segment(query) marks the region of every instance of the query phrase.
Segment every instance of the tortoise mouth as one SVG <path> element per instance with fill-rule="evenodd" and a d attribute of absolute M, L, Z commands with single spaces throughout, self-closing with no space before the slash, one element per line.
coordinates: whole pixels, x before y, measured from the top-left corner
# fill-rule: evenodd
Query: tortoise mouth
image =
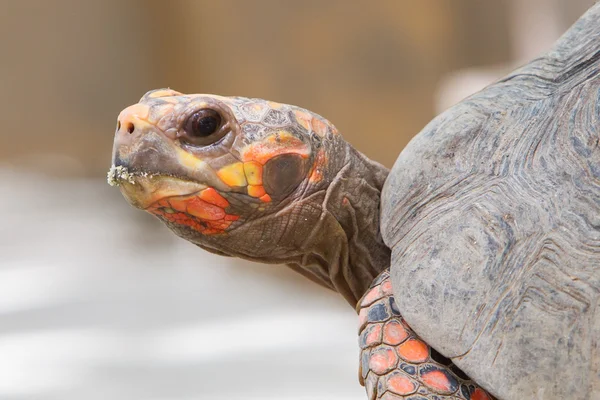
<path fill-rule="evenodd" d="M 167 224 L 185 226 L 205 235 L 223 234 L 240 216 L 228 212 L 231 208 L 228 200 L 214 188 L 207 185 L 164 174 L 156 174 L 139 171 L 131 171 L 126 166 L 112 166 L 108 173 L 108 183 L 119 187 L 123 195 L 129 203 L 158 217 Z"/>
<path fill-rule="evenodd" d="M 112 186 L 118 186 L 121 192 L 128 202 L 135 207 L 141 209 L 146 210 L 161 200 L 168 198 L 192 196 L 209 187 L 204 184 L 161 173 L 152 173 L 143 171 L 131 170 L 124 166 L 118 166 L 112 165 L 107 175 L 107 181 Z"/>

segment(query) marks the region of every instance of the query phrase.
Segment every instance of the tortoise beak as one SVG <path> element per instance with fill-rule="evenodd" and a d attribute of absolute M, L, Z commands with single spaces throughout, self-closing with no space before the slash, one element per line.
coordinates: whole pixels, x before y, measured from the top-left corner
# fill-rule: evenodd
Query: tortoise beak
<path fill-rule="evenodd" d="M 186 177 L 185 172 L 178 161 L 177 152 L 171 139 L 153 124 L 147 120 L 149 107 L 144 104 L 135 104 L 122 111 L 118 118 L 112 154 L 112 164 L 107 177 L 109 185 L 119 186 L 122 194 L 131 205 L 141 209 L 145 209 L 162 198 L 178 195 L 194 194 L 207 186 L 191 179 L 177 178 L 177 176 Z"/>
<path fill-rule="evenodd" d="M 113 164 L 108 174 L 108 183 L 114 186 L 119 186 L 121 193 L 131 205 L 137 208 L 145 210 L 158 201 L 165 198 L 176 196 L 185 196 L 194 194 L 207 188 L 207 186 L 199 183 L 183 180 L 173 177 L 161 175 L 154 175 L 146 173 L 131 173 L 127 168 L 122 165 L 117 166 Z"/>

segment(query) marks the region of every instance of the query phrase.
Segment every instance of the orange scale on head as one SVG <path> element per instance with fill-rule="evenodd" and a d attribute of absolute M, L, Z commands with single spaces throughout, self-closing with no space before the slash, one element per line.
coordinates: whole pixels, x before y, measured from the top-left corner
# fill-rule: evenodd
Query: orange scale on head
<path fill-rule="evenodd" d="M 315 162 L 313 168 L 313 170 L 308 180 L 313 183 L 319 183 L 323 178 L 323 172 L 325 168 L 327 161 L 327 157 L 325 152 L 322 148 L 317 154 Z"/>
<path fill-rule="evenodd" d="M 299 110 L 295 110 L 294 113 L 297 122 L 302 126 L 308 131 L 312 131 L 310 120 L 311 122 L 312 117 L 307 113 Z"/>
<path fill-rule="evenodd" d="M 229 202 L 220 194 L 213 188 L 208 188 L 199 193 L 199 198 L 209 203 L 217 206 L 222 208 L 226 208 L 229 206 Z"/>
<path fill-rule="evenodd" d="M 327 125 L 318 119 L 317 118 L 313 118 L 311 122 L 312 124 L 313 131 L 322 137 L 326 135 L 327 133 Z"/>
<path fill-rule="evenodd" d="M 287 154 L 295 154 L 307 159 L 310 155 L 310 147 L 297 137 L 285 131 L 281 131 L 276 134 L 270 136 L 260 142 L 250 144 L 241 152 L 244 162 L 254 161 L 264 165 L 269 160 L 280 155 Z"/>
<path fill-rule="evenodd" d="M 168 201 L 169 206 L 174 209 L 181 212 L 186 212 L 187 210 L 187 200 L 180 199 L 174 198 L 169 198 Z"/>
<path fill-rule="evenodd" d="M 253 197 L 259 198 L 265 195 L 267 193 L 262 185 L 258 186 L 252 185 L 248 185 L 247 187 L 248 195 L 252 196 Z"/>
<path fill-rule="evenodd" d="M 198 218 L 206 220 L 217 220 L 222 219 L 225 215 L 225 211 L 221 208 L 211 204 L 203 200 L 198 197 L 194 197 L 187 201 L 187 212 L 192 215 Z"/>

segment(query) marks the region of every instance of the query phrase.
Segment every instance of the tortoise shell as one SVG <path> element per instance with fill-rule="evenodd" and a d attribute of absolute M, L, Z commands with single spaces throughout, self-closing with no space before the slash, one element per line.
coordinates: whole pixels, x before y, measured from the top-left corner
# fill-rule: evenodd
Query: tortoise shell
<path fill-rule="evenodd" d="M 593 7 L 545 54 L 480 92 L 471 96 L 433 120 L 401 153 L 386 182 L 382 197 L 382 235 L 392 251 L 392 276 L 396 301 L 404 317 L 419 335 L 473 378 L 501 398 L 570 399 L 600 398 L 600 197 L 600 158 L 599 139 L 600 107 L 600 3 Z"/>

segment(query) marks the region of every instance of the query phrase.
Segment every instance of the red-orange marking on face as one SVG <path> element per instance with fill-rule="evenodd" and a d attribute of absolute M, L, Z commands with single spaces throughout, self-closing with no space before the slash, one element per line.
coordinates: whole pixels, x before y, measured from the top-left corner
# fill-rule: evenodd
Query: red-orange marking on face
<path fill-rule="evenodd" d="M 323 123 L 323 122 L 316 118 L 313 118 L 311 122 L 312 124 L 313 131 L 322 137 L 326 135 L 327 131 L 327 125 Z"/>
<path fill-rule="evenodd" d="M 222 208 L 226 208 L 229 206 L 229 202 L 222 196 L 213 188 L 208 188 L 200 192 L 199 198 L 209 203 L 217 206 Z"/>
<path fill-rule="evenodd" d="M 419 340 L 415 339 L 410 339 L 400 345 L 397 349 L 400 356 L 404 359 L 410 362 L 419 363 L 426 361 L 429 356 L 428 346 L 423 342 Z"/>
<path fill-rule="evenodd" d="M 308 158 L 310 154 L 310 147 L 298 138 L 287 132 L 283 131 L 268 137 L 264 140 L 259 142 L 253 143 L 246 147 L 242 152 L 242 158 L 244 162 L 255 161 L 263 165 L 269 160 L 274 157 L 285 154 L 297 154 L 304 158 Z"/>
<path fill-rule="evenodd" d="M 265 195 L 267 193 L 262 185 L 248 185 L 247 187 L 248 195 L 259 198 Z"/>
<path fill-rule="evenodd" d="M 399 373 L 388 375 L 387 382 L 387 388 L 393 392 L 399 395 L 406 395 L 411 394 L 416 391 L 417 388 L 414 382 L 407 377 Z"/>
<path fill-rule="evenodd" d="M 312 173 L 309 178 L 310 183 L 315 183 L 320 182 L 323 178 L 323 174 L 325 166 L 327 162 L 327 157 L 324 150 L 321 149 L 317 154 Z"/>
<path fill-rule="evenodd" d="M 471 396 L 471 400 L 492 400 L 484 390 L 480 388 L 476 388 L 472 394 Z"/>
<path fill-rule="evenodd" d="M 397 345 L 401 343 L 408 338 L 409 334 L 402 324 L 397 321 L 393 320 L 387 323 L 384 327 L 383 332 L 383 342 L 390 345 Z"/>
<path fill-rule="evenodd" d="M 303 126 L 307 131 L 311 131 L 311 126 L 310 122 L 312 118 L 311 115 L 305 112 L 299 110 L 295 110 L 294 112 L 297 122 Z"/>
<path fill-rule="evenodd" d="M 369 368 L 374 372 L 379 375 L 384 374 L 395 368 L 398 360 L 396 354 L 392 348 L 386 347 L 381 347 L 374 350 L 371 354 L 369 361 Z"/>
<path fill-rule="evenodd" d="M 219 220 L 225 217 L 225 211 L 221 208 L 207 202 L 203 200 L 198 197 L 194 197 L 187 201 L 187 212 L 192 215 L 198 218 L 205 220 Z"/>
<path fill-rule="evenodd" d="M 439 392 L 449 393 L 453 392 L 453 388 L 451 383 L 446 375 L 442 371 L 436 370 L 432 370 L 434 371 L 427 372 L 421 375 L 421 379 L 425 385 Z"/>
<path fill-rule="evenodd" d="M 166 199 L 161 199 L 147 209 L 148 212 L 160 216 L 169 221 L 186 226 L 190 227 L 197 231 L 206 235 L 223 233 L 233 222 L 239 219 L 239 216 L 226 213 L 225 209 L 229 206 L 229 202 L 219 193 L 214 188 L 206 188 L 197 195 L 186 197 L 174 197 Z"/>

